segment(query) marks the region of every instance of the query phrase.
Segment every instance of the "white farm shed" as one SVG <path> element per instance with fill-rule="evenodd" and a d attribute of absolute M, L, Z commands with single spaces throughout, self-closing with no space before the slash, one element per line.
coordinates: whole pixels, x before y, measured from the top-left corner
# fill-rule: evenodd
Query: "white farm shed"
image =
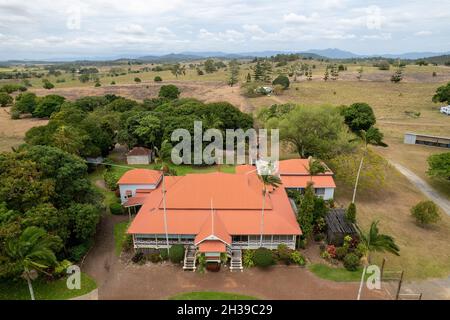
<path fill-rule="evenodd" d="M 147 164 L 151 163 L 152 159 L 152 150 L 149 149 L 144 147 L 135 147 L 129 151 L 126 156 L 127 156 L 127 164 Z"/>

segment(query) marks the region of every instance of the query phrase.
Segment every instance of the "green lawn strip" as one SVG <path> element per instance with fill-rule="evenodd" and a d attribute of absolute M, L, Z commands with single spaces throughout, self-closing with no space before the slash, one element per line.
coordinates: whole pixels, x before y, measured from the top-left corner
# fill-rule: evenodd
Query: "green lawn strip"
<path fill-rule="evenodd" d="M 130 222 L 126 221 L 125 222 L 121 222 L 114 225 L 114 231 L 115 251 L 116 255 L 119 256 L 122 251 L 124 242 L 125 242 L 126 238 L 126 231 Z"/>
<path fill-rule="evenodd" d="M 363 268 L 361 267 L 356 271 L 349 271 L 342 267 L 331 267 L 327 265 L 319 263 L 308 265 L 308 269 L 312 272 L 317 276 L 321 278 L 338 282 L 357 282 L 361 280 L 361 277 Z M 367 273 L 365 277 L 367 280 L 368 275 Z"/>
<path fill-rule="evenodd" d="M 205 291 L 203 292 L 190 292 L 178 294 L 173 296 L 168 299 L 171 300 L 259 300 L 258 298 L 250 296 L 242 295 L 233 293 L 217 292 L 213 292 Z"/>
<path fill-rule="evenodd" d="M 75 289 L 71 290 L 67 288 L 66 282 L 66 278 L 62 278 L 54 281 L 46 281 L 40 277 L 36 280 L 32 282 L 33 287 L 36 300 L 64 300 L 80 296 L 88 293 L 97 288 L 95 281 L 85 273 L 81 273 L 81 287 L 79 290 Z M 16 281 L 4 281 L 0 282 L 0 300 L 30 300 L 30 295 L 26 281 L 20 279 Z"/>

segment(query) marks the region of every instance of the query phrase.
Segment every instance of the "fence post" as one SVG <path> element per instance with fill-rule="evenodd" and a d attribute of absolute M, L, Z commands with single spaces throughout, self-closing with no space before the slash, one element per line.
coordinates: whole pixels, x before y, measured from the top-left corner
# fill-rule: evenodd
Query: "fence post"
<path fill-rule="evenodd" d="M 399 298 L 400 293 L 403 280 L 404 271 L 402 271 L 401 274 L 399 282 L 396 296 L 396 300 L 400 299 Z"/>

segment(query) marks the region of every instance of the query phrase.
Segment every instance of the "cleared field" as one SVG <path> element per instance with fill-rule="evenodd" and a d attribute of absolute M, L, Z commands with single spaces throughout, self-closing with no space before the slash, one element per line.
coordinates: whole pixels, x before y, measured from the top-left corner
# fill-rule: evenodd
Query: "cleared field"
<path fill-rule="evenodd" d="M 27 130 L 36 126 L 45 125 L 49 120 L 35 119 L 27 119 L 13 120 L 10 118 L 9 109 L 11 108 L 0 108 L 0 151 L 10 151 L 11 147 L 15 147 L 23 143 L 23 139 Z"/>

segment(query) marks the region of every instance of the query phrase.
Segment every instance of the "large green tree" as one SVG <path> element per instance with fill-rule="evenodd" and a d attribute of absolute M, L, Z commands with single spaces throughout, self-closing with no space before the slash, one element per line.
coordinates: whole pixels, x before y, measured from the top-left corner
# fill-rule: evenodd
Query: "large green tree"
<path fill-rule="evenodd" d="M 369 104 L 365 103 L 355 103 L 347 107 L 343 107 L 341 114 L 344 116 L 345 122 L 350 128 L 354 132 L 358 132 L 362 130 L 366 131 L 376 123 L 376 119 L 373 110 Z"/>
<path fill-rule="evenodd" d="M 325 106 L 311 107 L 298 105 L 289 112 L 279 117 L 271 117 L 266 123 L 266 127 L 271 128 L 279 128 L 280 132 L 280 139 L 287 141 L 294 145 L 300 157 L 304 158 L 311 156 L 323 159 L 327 159 L 346 151 L 350 150 L 353 146 L 350 141 L 352 137 L 343 121 L 343 119 L 336 108 Z"/>
<path fill-rule="evenodd" d="M 427 159 L 429 168 L 427 172 L 427 174 L 433 177 L 442 179 L 446 180 L 450 180 L 450 152 L 445 152 L 447 153 L 436 154 L 429 156 L 428 161 Z"/>
<path fill-rule="evenodd" d="M 435 94 L 432 98 L 432 101 L 437 103 L 438 102 L 443 102 L 450 103 L 450 82 L 445 85 L 438 87 Z"/>

